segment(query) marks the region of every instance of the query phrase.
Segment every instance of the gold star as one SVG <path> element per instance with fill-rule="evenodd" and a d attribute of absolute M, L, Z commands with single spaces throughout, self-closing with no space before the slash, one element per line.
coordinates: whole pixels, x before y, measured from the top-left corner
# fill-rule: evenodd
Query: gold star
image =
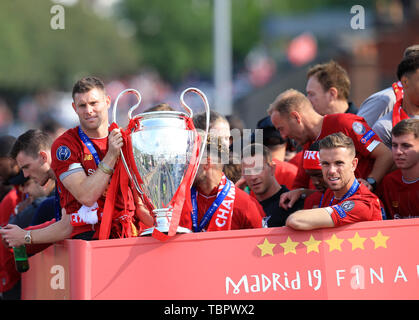
<path fill-rule="evenodd" d="M 375 249 L 379 247 L 382 247 L 387 248 L 387 246 L 386 242 L 389 238 L 389 236 L 385 236 L 380 232 L 382 231 L 378 231 L 377 235 L 375 237 L 371 237 L 371 238 L 374 242 L 375 245 L 374 248 Z"/>
<path fill-rule="evenodd" d="M 273 243 L 269 243 L 269 242 L 265 237 L 263 244 L 256 245 L 261 249 L 261 256 L 264 256 L 266 254 L 270 254 L 271 256 L 275 255 L 273 253 L 273 248 L 277 245 Z"/>
<path fill-rule="evenodd" d="M 307 253 L 312 252 L 310 251 L 314 251 L 318 253 L 319 253 L 319 244 L 322 242 L 314 239 L 313 235 L 311 235 L 309 240 L 302 243 L 307 246 Z"/>
<path fill-rule="evenodd" d="M 345 240 L 338 238 L 334 233 L 330 240 L 325 240 L 325 242 L 327 242 L 329 246 L 329 252 L 334 251 L 332 250 L 337 250 L 342 251 L 341 247 L 341 243 Z"/>
<path fill-rule="evenodd" d="M 289 236 L 288 235 L 287 241 L 283 243 L 280 243 L 280 244 L 284 249 L 284 255 L 285 255 L 291 252 L 295 254 L 296 254 L 296 250 L 295 249 L 299 242 L 293 242 Z"/>
<path fill-rule="evenodd" d="M 352 245 L 352 251 L 358 248 L 364 250 L 364 241 L 368 238 L 360 237 L 357 231 L 353 238 L 349 238 L 347 239 Z"/>

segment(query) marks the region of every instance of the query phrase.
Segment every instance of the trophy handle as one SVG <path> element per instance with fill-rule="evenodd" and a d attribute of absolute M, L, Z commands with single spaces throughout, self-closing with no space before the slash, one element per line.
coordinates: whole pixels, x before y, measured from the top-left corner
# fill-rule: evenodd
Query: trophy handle
<path fill-rule="evenodd" d="M 118 95 L 114 103 L 113 108 L 112 117 L 112 121 L 116 123 L 116 111 L 119 98 L 128 93 L 132 93 L 133 94 L 137 97 L 138 101 L 135 105 L 130 108 L 128 112 L 128 117 L 130 121 L 132 117 L 131 118 L 132 112 L 136 109 L 137 109 L 140 104 L 142 99 L 141 95 L 137 90 L 133 89 L 125 89 Z"/>
<path fill-rule="evenodd" d="M 210 116 L 210 109 L 207 97 L 206 96 L 201 90 L 192 87 L 192 88 L 185 89 L 182 93 L 180 97 L 180 100 L 181 104 L 189 113 L 190 118 L 194 117 L 193 116 L 193 112 L 189 106 L 185 103 L 184 99 L 184 95 L 189 92 L 193 92 L 199 95 L 203 101 L 204 103 L 206 115 L 206 129 L 200 152 L 198 159 L 199 163 L 200 163 L 207 143 L 207 139 L 209 130 Z M 197 173 L 197 169 L 193 176 L 192 182 L 195 178 Z"/>
<path fill-rule="evenodd" d="M 131 116 L 133 111 L 138 108 L 140 104 L 142 99 L 141 95 L 137 90 L 133 89 L 125 89 L 118 95 L 114 103 L 112 113 L 112 120 L 115 124 L 116 122 L 116 111 L 119 99 L 119 98 L 128 93 L 132 93 L 133 94 L 137 97 L 138 101 L 135 105 L 130 108 L 128 112 L 128 116 L 129 120 L 131 120 Z M 140 194 L 144 194 L 143 193 L 135 176 L 132 176 L 129 169 L 123 153 L 121 148 L 120 152 L 122 161 L 126 171 L 130 179 L 134 184 L 137 190 Z"/>

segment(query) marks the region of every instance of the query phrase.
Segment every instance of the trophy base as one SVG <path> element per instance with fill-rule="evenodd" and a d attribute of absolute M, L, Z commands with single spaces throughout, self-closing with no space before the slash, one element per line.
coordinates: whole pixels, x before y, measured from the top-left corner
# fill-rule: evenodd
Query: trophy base
<path fill-rule="evenodd" d="M 161 209 L 154 209 L 153 212 L 154 212 L 156 217 L 155 226 L 149 228 L 143 231 L 140 235 L 141 236 L 148 236 L 152 234 L 155 228 L 156 229 L 163 233 L 168 234 L 170 226 L 170 222 L 172 217 L 171 214 L 171 209 L 169 208 L 165 208 Z M 191 230 L 184 227 L 178 226 L 177 229 L 176 233 L 192 233 L 192 231 Z"/>
<path fill-rule="evenodd" d="M 152 234 L 155 228 L 156 229 L 163 233 L 168 234 L 169 228 L 161 227 L 152 227 L 147 229 L 140 234 L 140 236 L 148 236 Z M 186 228 L 178 226 L 176 233 L 180 234 L 185 233 L 192 233 L 192 231 Z"/>

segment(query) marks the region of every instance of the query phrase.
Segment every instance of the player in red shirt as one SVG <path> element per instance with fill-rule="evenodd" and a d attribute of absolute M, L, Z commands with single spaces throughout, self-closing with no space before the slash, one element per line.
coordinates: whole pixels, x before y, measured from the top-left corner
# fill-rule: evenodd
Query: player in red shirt
<path fill-rule="evenodd" d="M 320 199 L 327 188 L 327 185 L 324 180 L 323 177 L 320 164 L 319 151 L 319 141 L 315 141 L 309 148 L 310 149 L 304 151 L 302 158 L 302 166 L 306 173 L 310 178 L 310 188 L 300 188 L 292 190 L 287 192 L 287 196 L 286 201 L 280 202 L 280 206 L 285 209 L 290 207 L 300 198 L 304 199 L 304 209 L 318 208 L 320 203 Z"/>
<path fill-rule="evenodd" d="M 379 200 L 376 195 L 369 191 L 367 187 L 358 182 L 354 174 L 358 161 L 355 155 L 355 148 L 352 139 L 340 132 L 329 135 L 320 141 L 320 160 L 322 168 L 323 176 L 329 188 L 326 191 L 323 197 L 319 208 L 303 210 L 298 211 L 289 216 L 286 223 L 287 226 L 298 230 L 308 230 L 327 227 L 333 227 L 361 221 L 376 220 L 382 220 L 381 210 Z"/>
<path fill-rule="evenodd" d="M 97 238 L 99 225 L 104 202 L 104 194 L 107 189 L 115 164 L 118 159 L 123 142 L 122 134 L 119 129 L 115 129 L 108 133 L 108 110 L 110 106 L 110 97 L 106 95 L 104 84 L 100 79 L 92 77 L 79 80 L 73 88 L 73 108 L 78 116 L 81 125 L 69 130 L 54 141 L 51 150 L 51 166 L 55 173 L 63 214 L 60 220 L 44 228 L 32 230 L 31 235 L 31 243 L 38 244 L 56 242 L 70 237 L 88 240 Z M 113 220 L 113 237 L 131 236 L 136 235 L 137 231 L 134 225 L 136 217 L 146 225 L 152 225 L 153 219 L 147 210 L 143 210 L 139 197 L 133 195 L 131 188 L 127 188 L 122 194 L 118 193 L 115 208 L 115 216 L 122 218 Z M 21 230 L 17 230 L 19 234 L 13 235 L 7 234 L 9 246 L 16 246 L 24 244 L 23 236 L 19 235 Z M 120 211 L 123 196 L 127 196 L 127 211 Z"/>
<path fill-rule="evenodd" d="M 256 228 L 262 227 L 262 219 L 265 215 L 263 209 L 256 200 L 240 189 L 236 187 L 233 183 L 226 178 L 222 170 L 223 166 L 221 159 L 223 159 L 222 153 L 227 152 L 226 148 L 220 143 L 213 141 L 207 144 L 207 157 L 204 157 L 198 169 L 197 174 L 190 192 L 186 197 L 179 225 L 195 232 L 206 231 L 214 231 Z"/>
<path fill-rule="evenodd" d="M 419 119 L 412 118 L 400 121 L 392 130 L 392 150 L 394 161 L 398 169 L 385 176 L 378 190 L 378 194 L 384 203 L 388 217 L 395 219 L 419 217 L 419 124 Z"/>
<path fill-rule="evenodd" d="M 1 243 L 0 244 L 0 294 L 2 294 L 4 299 L 20 299 L 20 274 L 15 267 L 13 252 Z M 15 137 L 8 135 L 4 135 L 0 137 L 0 184 L 6 184 L 10 185 L 10 180 L 15 180 L 19 174 L 19 168 L 15 160 L 10 157 L 10 151 L 16 139 Z M 12 189 L 0 200 L 0 227 L 4 227 L 8 222 L 16 207 L 23 199 L 23 194 L 19 189 L 18 185 L 13 185 Z"/>
<path fill-rule="evenodd" d="M 370 128 L 364 119 L 353 114 L 333 114 L 322 116 L 314 110 L 309 100 L 299 91 L 291 89 L 281 93 L 270 106 L 268 111 L 274 124 L 284 137 L 288 137 L 297 141 L 306 151 L 313 142 L 321 139 L 330 134 L 337 132 L 342 132 L 353 140 L 359 164 L 354 175 L 372 191 L 381 180 L 390 169 L 393 162 L 390 150 L 382 143 L 377 135 Z M 309 178 L 302 167 L 300 167 L 294 182 L 294 189 L 308 186 Z M 282 195 L 285 199 L 286 194 Z"/>
<path fill-rule="evenodd" d="M 70 222 L 73 228 L 72 237 L 82 233 L 94 234 L 95 239 L 98 235 L 98 228 L 105 201 L 105 194 L 115 165 L 118 159 L 123 142 L 122 134 L 119 129 L 114 129 L 108 134 L 108 110 L 110 106 L 110 97 L 106 95 L 103 82 L 95 77 L 82 79 L 76 83 L 73 89 L 73 108 L 80 119 L 80 126 L 69 130 L 55 140 L 51 148 L 52 160 L 52 167 L 55 173 L 60 194 L 61 205 L 71 217 Z M 126 237 L 138 235 L 138 231 L 135 225 L 136 204 L 140 203 L 139 196 L 133 194 L 132 187 L 127 186 L 127 190 L 123 190 L 117 194 L 114 213 L 113 228 L 111 237 Z M 149 220 L 147 224 L 153 223 L 150 215 Z"/>
<path fill-rule="evenodd" d="M 310 177 L 311 182 L 315 187 L 316 191 L 308 195 L 304 188 L 303 190 L 304 194 L 307 194 L 305 199 L 304 204 L 304 209 L 319 208 L 321 200 L 325 192 L 328 187 L 323 177 L 321 169 L 319 151 L 319 145 L 318 141 L 310 146 L 309 150 L 305 151 L 303 162 L 303 167 L 306 172 Z"/>

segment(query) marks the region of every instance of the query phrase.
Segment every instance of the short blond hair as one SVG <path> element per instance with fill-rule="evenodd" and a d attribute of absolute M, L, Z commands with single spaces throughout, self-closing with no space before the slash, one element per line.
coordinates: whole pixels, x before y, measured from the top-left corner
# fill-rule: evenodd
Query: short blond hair
<path fill-rule="evenodd" d="M 299 111 L 306 107 L 312 107 L 310 102 L 306 96 L 298 90 L 292 89 L 288 89 L 277 96 L 277 97 L 270 105 L 267 112 L 270 116 L 274 111 L 276 111 L 282 114 L 289 114 L 293 111 Z"/>

